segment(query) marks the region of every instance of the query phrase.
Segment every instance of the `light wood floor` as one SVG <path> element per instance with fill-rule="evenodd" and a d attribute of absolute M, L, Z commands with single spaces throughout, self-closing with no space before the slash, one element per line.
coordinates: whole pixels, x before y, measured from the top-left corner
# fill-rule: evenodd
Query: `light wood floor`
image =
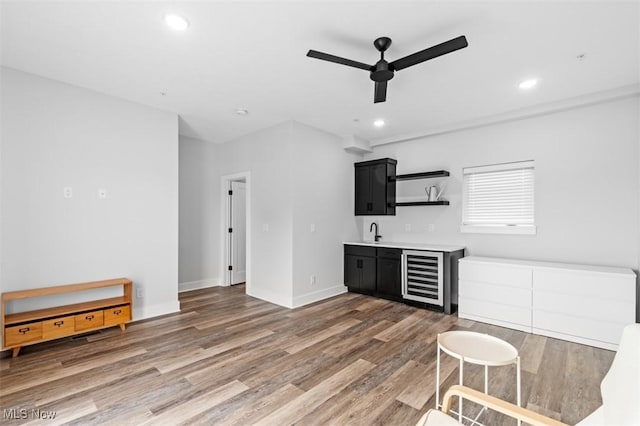
<path fill-rule="evenodd" d="M 465 320 L 388 301 L 348 293 L 307 307 L 289 310 L 246 296 L 243 285 L 194 291 L 181 294 L 182 313 L 134 323 L 123 334 L 116 328 L 91 335 L 25 347 L 17 359 L 0 359 L 0 409 L 31 408 L 57 412 L 56 421 L 43 421 L 48 425 L 60 423 L 85 424 L 250 424 L 281 425 L 370 424 L 411 425 L 434 403 L 436 334 L 447 330 L 464 329 L 489 333 L 507 340 L 519 349 L 522 361 L 523 405 L 572 425 L 600 406 L 599 384 L 613 360 L 612 352 Z M 515 373 L 512 367 L 490 368 L 490 393 L 515 402 Z M 443 355 L 444 388 L 458 381 L 456 361 Z M 465 367 L 465 384 L 481 389 L 484 380 L 481 368 Z M 484 424 L 516 424 L 490 413 L 483 415 Z M 25 425 L 25 420 L 12 422 L 0 419 L 0 423 Z"/>

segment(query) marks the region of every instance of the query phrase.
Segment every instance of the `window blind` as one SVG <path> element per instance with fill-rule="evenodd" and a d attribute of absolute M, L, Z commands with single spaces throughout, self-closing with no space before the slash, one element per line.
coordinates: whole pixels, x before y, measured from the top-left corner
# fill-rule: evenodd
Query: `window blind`
<path fill-rule="evenodd" d="M 463 227 L 534 227 L 534 161 L 529 161 L 522 162 L 465 168 L 463 172 L 463 214 L 462 223 Z"/>

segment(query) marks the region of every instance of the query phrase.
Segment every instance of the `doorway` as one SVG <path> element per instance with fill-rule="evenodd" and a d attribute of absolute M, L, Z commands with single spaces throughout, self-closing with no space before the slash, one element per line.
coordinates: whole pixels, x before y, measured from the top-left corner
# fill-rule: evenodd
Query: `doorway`
<path fill-rule="evenodd" d="M 223 253 L 223 270 L 224 278 L 223 283 L 228 286 L 246 283 L 245 291 L 249 291 L 249 272 L 250 266 L 248 245 L 250 232 L 249 225 L 250 210 L 249 205 L 249 172 L 222 177 L 222 194 L 224 201 L 221 205 L 225 208 L 224 216 L 223 231 L 225 235 Z"/>

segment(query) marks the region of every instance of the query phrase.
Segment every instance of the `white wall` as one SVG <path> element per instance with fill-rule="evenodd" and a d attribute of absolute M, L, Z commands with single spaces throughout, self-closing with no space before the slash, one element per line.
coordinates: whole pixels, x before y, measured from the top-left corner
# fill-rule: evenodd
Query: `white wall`
<path fill-rule="evenodd" d="M 223 197 L 220 190 L 222 176 L 250 171 L 251 177 L 247 184 L 248 207 L 247 228 L 248 233 L 247 250 L 247 292 L 251 295 L 285 306 L 290 306 L 292 294 L 292 176 L 291 123 L 286 123 L 242 137 L 229 143 L 218 145 L 181 137 L 180 146 L 181 156 L 181 206 L 180 229 L 186 231 L 181 234 L 180 253 L 180 287 L 192 288 L 191 283 L 201 281 L 203 286 L 224 283 L 223 257 L 224 253 Z"/>
<path fill-rule="evenodd" d="M 390 157 L 398 160 L 397 174 L 442 169 L 450 170 L 451 176 L 447 179 L 398 182 L 398 194 L 423 195 L 423 186 L 446 182 L 447 188 L 443 197 L 452 201 L 450 206 L 398 207 L 396 217 L 379 218 L 382 235 L 387 239 L 399 241 L 418 241 L 466 245 L 467 254 L 552 261 L 629 267 L 637 270 L 639 261 L 639 166 L 638 97 L 606 103 L 502 124 L 376 147 L 367 159 Z M 536 186 L 535 192 L 537 235 L 529 236 L 473 234 L 462 234 L 459 230 L 461 219 L 461 187 L 463 167 L 516 161 L 535 160 Z M 367 237 L 370 220 L 364 220 L 363 233 Z M 412 232 L 405 232 L 405 224 L 410 224 Z M 429 224 L 436 226 L 433 232 L 428 231 Z"/>
<path fill-rule="evenodd" d="M 250 172 L 251 176 L 247 186 L 248 190 L 247 227 L 248 233 L 247 252 L 247 294 L 284 306 L 289 306 L 292 295 L 292 172 L 290 164 L 294 161 L 291 144 L 292 123 L 289 122 L 242 137 L 231 142 L 219 145 L 218 153 L 220 160 L 218 171 L 218 177 L 243 172 Z M 219 231 L 223 230 L 221 219 L 217 219 Z M 220 255 L 222 257 L 222 245 L 217 241 Z M 220 187 L 219 178 L 215 185 Z M 224 240 L 220 232 L 220 242 Z"/>
<path fill-rule="evenodd" d="M 197 286 L 202 287 L 222 284 L 218 263 L 220 254 L 218 244 L 213 243 L 219 240 L 219 231 L 220 204 L 219 195 L 219 175 L 218 171 L 219 157 L 216 150 L 217 145 L 185 137 L 180 135 L 179 154 L 179 280 L 181 289 L 190 286 Z"/>
<path fill-rule="evenodd" d="M 342 240 L 358 238 L 357 220 L 353 217 L 353 163 L 360 158 L 344 151 L 339 138 L 294 122 L 288 122 L 220 145 L 184 138 L 180 142 L 181 191 L 180 204 L 181 218 L 180 268 L 181 288 L 193 288 L 195 282 L 204 286 L 223 282 L 224 269 L 222 264 L 224 235 L 220 182 L 222 176 L 250 171 L 248 217 L 249 240 L 247 244 L 248 263 L 247 294 L 288 307 L 297 306 L 342 292 Z M 309 275 L 316 275 L 316 285 L 310 286 Z M 310 223 L 316 224 L 316 233 L 310 233 Z"/>
<path fill-rule="evenodd" d="M 179 310 L 177 296 L 178 256 L 178 120 L 176 115 L 14 70 L 2 68 L 1 167 L 1 232 L 0 285 L 3 291 L 15 290 L 127 276 L 143 289 L 143 298 L 134 301 L 134 319 Z M 74 295 L 51 299 L 33 300 L 11 308 L 19 310 L 92 298 L 97 294 Z M 63 187 L 73 187 L 73 198 L 63 199 Z M 98 188 L 107 189 L 107 199 L 98 199 Z"/>
<path fill-rule="evenodd" d="M 342 139 L 337 136 L 294 122 L 293 131 L 294 169 L 293 240 L 293 305 L 298 306 L 338 294 L 346 290 L 343 284 L 343 241 L 359 239 L 358 228 L 359 222 L 354 215 L 354 186 L 353 163 L 361 160 L 362 156 L 346 153 L 342 147 Z M 311 275 L 316 277 L 316 284 L 311 284 Z M 310 231 L 313 224 L 316 232 Z"/>

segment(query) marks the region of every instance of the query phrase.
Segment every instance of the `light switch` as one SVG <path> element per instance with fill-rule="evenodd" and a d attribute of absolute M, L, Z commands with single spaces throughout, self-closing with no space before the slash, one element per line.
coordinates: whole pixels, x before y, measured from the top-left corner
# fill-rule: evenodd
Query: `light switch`
<path fill-rule="evenodd" d="M 411 232 L 411 224 L 405 224 L 405 232 Z"/>
<path fill-rule="evenodd" d="M 428 227 L 428 231 L 430 232 L 434 232 L 435 230 L 435 224 L 429 224 Z"/>
<path fill-rule="evenodd" d="M 262 226 L 264 232 L 269 232 L 269 224 L 263 224 L 263 228 Z"/>
<path fill-rule="evenodd" d="M 315 223 L 314 225 L 313 222 L 310 226 L 310 231 L 311 233 L 315 233 L 316 229 Z"/>

